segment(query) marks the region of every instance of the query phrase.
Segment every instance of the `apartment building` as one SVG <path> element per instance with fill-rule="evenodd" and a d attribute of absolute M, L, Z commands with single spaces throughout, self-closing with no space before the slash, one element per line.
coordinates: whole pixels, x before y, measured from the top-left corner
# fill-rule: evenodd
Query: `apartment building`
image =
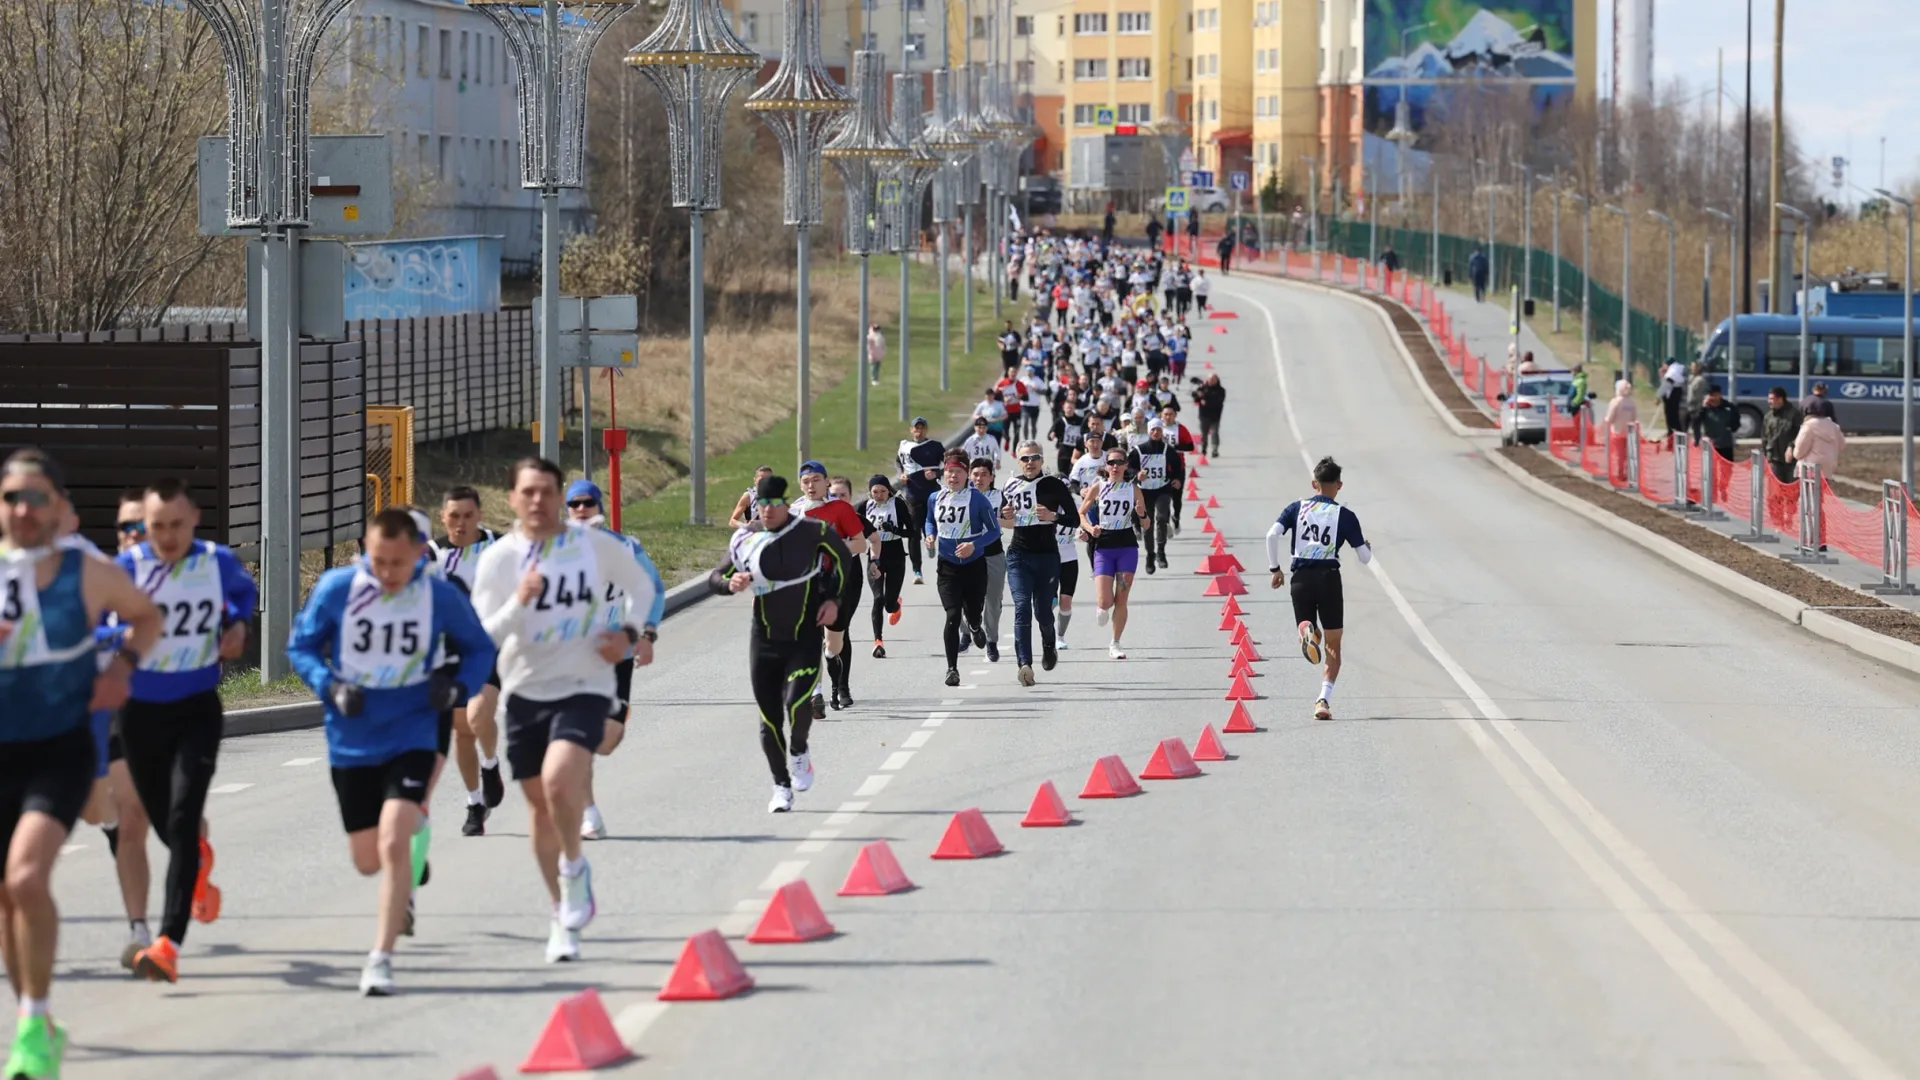
<path fill-rule="evenodd" d="M 1178 0 L 1073 0 L 1050 16 L 1052 26 L 1037 26 L 1043 33 L 1048 29 L 1066 45 L 1058 62 L 1063 91 L 1061 107 L 1067 153 L 1062 162 L 1068 185 L 1084 186 L 1085 176 L 1074 178 L 1074 161 L 1090 161 L 1110 131 L 1099 126 L 1100 113 L 1110 107 L 1117 125 L 1135 125 L 1142 130 L 1163 120 L 1176 122 L 1185 118 L 1191 99 L 1193 30 L 1187 4 Z"/>
<path fill-rule="evenodd" d="M 1322 189 L 1336 194 L 1338 201 L 1363 188 L 1362 153 L 1364 130 L 1364 0 L 1317 0 L 1318 138 L 1317 166 Z"/>
<path fill-rule="evenodd" d="M 1199 167 L 1215 172 L 1218 185 L 1225 186 L 1228 172 L 1250 170 L 1253 124 L 1255 116 L 1253 90 L 1253 35 L 1248 32 L 1253 20 L 1254 0 L 1198 0 L 1192 10 L 1193 92 L 1191 123 L 1194 154 Z"/>
<path fill-rule="evenodd" d="M 503 261 L 530 266 L 537 258 L 540 240 L 538 193 L 521 188 L 520 151 L 512 60 L 496 27 L 484 16 L 450 0 L 360 0 L 329 29 L 345 43 L 347 63 L 335 66 L 315 94 L 341 104 L 371 131 L 387 133 L 391 141 L 396 187 L 417 196 L 411 218 L 399 230 L 407 235 L 500 235 Z M 585 228 L 591 212 L 585 191 L 563 192 L 561 212 L 569 230 Z"/>
<path fill-rule="evenodd" d="M 1315 153 L 1318 142 L 1317 115 L 1319 90 L 1317 12 L 1317 0 L 1255 0 L 1253 5 L 1252 58 L 1252 183 L 1256 192 L 1264 187 L 1270 176 L 1279 176 L 1281 185 L 1297 193 L 1306 191 L 1307 163 L 1303 159 Z"/>

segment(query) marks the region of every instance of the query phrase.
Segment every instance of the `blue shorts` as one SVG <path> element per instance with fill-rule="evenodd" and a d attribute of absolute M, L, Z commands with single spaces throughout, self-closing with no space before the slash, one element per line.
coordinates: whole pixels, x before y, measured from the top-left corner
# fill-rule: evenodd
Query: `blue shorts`
<path fill-rule="evenodd" d="M 1133 574 L 1137 572 L 1139 552 L 1137 547 L 1129 545 L 1124 547 L 1096 548 L 1092 551 L 1093 576 L 1117 576 L 1121 574 Z"/>
<path fill-rule="evenodd" d="M 90 717 L 90 724 L 94 746 L 95 764 L 94 779 L 104 778 L 108 773 L 109 757 L 109 743 L 113 717 L 112 710 L 100 710 L 92 713 Z"/>

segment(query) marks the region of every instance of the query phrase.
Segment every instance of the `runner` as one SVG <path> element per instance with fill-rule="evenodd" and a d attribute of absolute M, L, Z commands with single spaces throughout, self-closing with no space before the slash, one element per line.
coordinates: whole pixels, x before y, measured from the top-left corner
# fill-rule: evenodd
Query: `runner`
<path fill-rule="evenodd" d="M 930 499 L 924 530 L 924 546 L 937 553 L 936 582 L 945 614 L 943 640 L 948 668 L 944 684 L 957 687 L 960 682 L 957 666 L 963 617 L 974 644 L 984 647 L 989 641 L 981 623 L 989 580 L 984 550 L 1001 535 L 993 506 L 986 496 L 968 485 L 969 465 L 964 455 L 951 453 L 943 464 L 943 489 Z"/>
<path fill-rule="evenodd" d="M 985 649 L 988 662 L 999 662 L 1000 618 L 1003 609 L 1007 571 L 1003 537 L 997 536 L 984 548 L 983 559 L 987 565 L 988 578 L 983 607 L 983 625 L 987 638 Z M 977 458 L 970 463 L 969 475 L 972 486 L 988 499 L 997 524 L 1002 513 L 1004 498 L 996 483 L 995 468 L 987 459 Z"/>
<path fill-rule="evenodd" d="M 1209 300 L 1212 284 L 1205 273 L 1204 268 L 1196 268 L 1190 285 L 1197 317 L 1203 319 L 1207 318 Z"/>
<path fill-rule="evenodd" d="M 358 984 L 362 996 L 389 996 L 395 991 L 391 957 L 400 934 L 412 932 L 410 898 L 424 851 L 419 851 L 420 821 L 437 763 L 438 715 L 459 708 L 495 667 L 496 649 L 455 580 L 427 572 L 421 561 L 427 540 L 411 513 L 395 506 L 369 520 L 362 558 L 321 575 L 286 646 L 289 661 L 322 701 L 332 778 L 353 865 L 362 876 L 381 875 L 376 936 Z M 428 659 L 442 639 L 458 663 L 433 670 Z"/>
<path fill-rule="evenodd" d="M 1147 422 L 1148 437 L 1137 449 L 1139 462 L 1138 487 L 1144 503 L 1144 529 L 1146 572 L 1152 576 L 1158 568 L 1167 568 L 1166 546 L 1173 517 L 1174 497 L 1178 491 L 1173 462 L 1178 456 L 1165 441 L 1163 421 L 1157 418 Z"/>
<path fill-rule="evenodd" d="M 909 537 L 918 536 L 923 532 L 928 501 L 940 485 L 940 470 L 945 451 L 941 443 L 927 437 L 928 422 L 925 417 L 915 417 L 910 429 L 910 438 L 900 442 L 896 457 L 904 501 Z M 919 544 L 910 542 L 906 545 L 913 572 L 914 585 L 923 584 L 921 548 Z"/>
<path fill-rule="evenodd" d="M 830 483 L 825 468 L 820 462 L 810 460 L 802 464 L 798 475 L 804 496 L 792 504 L 791 511 L 828 523 L 849 551 L 851 559 L 842 578 L 842 590 L 836 609 L 836 616 L 826 628 L 824 665 L 830 678 L 833 709 L 850 708 L 854 703 L 850 690 L 851 653 L 847 646 L 846 634 L 856 614 L 862 596 L 863 582 L 859 557 L 867 552 L 865 523 L 851 503 L 830 498 Z M 827 700 L 816 691 L 811 700 L 814 720 L 823 719 L 827 713 Z"/>
<path fill-rule="evenodd" d="M 621 610 L 622 598 L 610 584 L 605 598 L 610 622 L 607 629 L 618 629 L 622 616 L 641 625 L 641 635 L 651 642 L 657 641 L 658 626 L 664 617 L 665 587 L 653 562 L 637 538 L 615 531 L 606 525 L 602 491 L 591 481 L 581 479 L 571 482 L 567 491 L 569 520 L 583 526 L 601 529 L 627 547 L 652 584 L 650 603 L 643 619 L 634 618 L 639 614 L 631 609 Z M 597 756 L 610 755 L 623 740 L 629 712 L 634 659 L 628 656 L 615 665 L 615 698 L 605 737 L 596 751 Z M 586 839 L 599 840 L 606 838 L 606 827 L 594 797 L 592 768 L 590 762 L 585 790 L 586 804 L 582 818 L 582 836 Z"/>
<path fill-rule="evenodd" d="M 156 834 L 169 851 L 160 937 L 135 956 L 134 974 L 150 980 L 177 982 L 178 952 L 191 921 L 211 923 L 220 915 L 221 891 L 209 883 L 215 855 L 206 835 L 203 813 L 216 766 L 224 724 L 224 709 L 218 693 L 223 661 L 241 656 L 258 595 L 254 580 L 226 547 L 194 538 L 201 514 L 186 486 L 176 480 L 162 479 L 145 489 L 143 513 L 149 540 L 118 556 L 118 563 L 163 614 L 161 635 L 132 678 L 130 696 L 121 714 L 121 736 L 130 778 Z"/>
<path fill-rule="evenodd" d="M 21 449 L 6 458 L 0 486 L 0 626 L 0 746 L 0 848 L 5 867 L 0 886 L 0 955 L 19 1003 L 19 1018 L 3 1074 L 9 1080 L 55 1080 L 66 1046 L 66 1030 L 54 1022 L 49 1010 L 59 919 L 50 884 L 53 866 L 91 789 L 97 763 L 89 712 L 119 707 L 127 698 L 132 676 L 159 635 L 161 614 L 114 564 L 57 539 L 58 526 L 71 506 L 58 464 L 39 450 Z M 104 672 L 97 665 L 94 629 L 109 612 L 128 628 L 126 640 Z"/>
<path fill-rule="evenodd" d="M 901 617 L 900 591 L 904 582 L 910 520 L 903 498 L 896 497 L 892 483 L 883 474 L 875 474 L 869 478 L 868 498 L 859 504 L 858 511 L 869 527 L 869 575 L 873 592 L 872 623 L 874 634 L 873 658 L 885 658 L 884 626 L 897 624 Z"/>
<path fill-rule="evenodd" d="M 139 953 L 153 942 L 148 920 L 148 905 L 151 877 L 147 848 L 149 822 L 125 761 L 119 711 L 114 711 L 105 748 L 108 767 L 106 781 L 110 789 L 115 825 L 102 827 L 112 854 L 128 923 L 128 940 L 121 954 L 121 966 L 132 973 Z M 146 541 L 144 489 L 132 488 L 121 492 L 116 520 L 119 553 L 126 552 Z"/>
<path fill-rule="evenodd" d="M 1159 414 L 1165 442 L 1169 448 L 1168 463 L 1168 475 L 1169 487 L 1172 492 L 1172 534 L 1177 537 L 1181 531 L 1186 473 L 1185 455 L 1196 450 L 1192 432 L 1179 423 L 1177 405 L 1169 404 L 1162 407 Z"/>
<path fill-rule="evenodd" d="M 498 755 L 497 715 L 499 679 L 495 670 L 464 707 L 452 711 L 452 755 L 467 795 L 467 816 L 461 830 L 464 836 L 484 836 L 486 819 L 505 797 Z M 450 488 L 442 499 L 441 520 L 446 532 L 430 544 L 430 551 L 442 574 L 464 594 L 469 594 L 478 557 L 499 537 L 492 530 L 481 526 L 481 496 L 476 489 L 465 485 Z"/>
<path fill-rule="evenodd" d="M 1324 653 L 1323 679 L 1313 715 L 1318 720 L 1332 719 L 1331 700 L 1340 669 L 1344 610 L 1339 551 L 1342 544 L 1351 547 L 1362 564 L 1370 563 L 1373 552 L 1364 537 L 1357 515 L 1335 501 L 1342 488 L 1341 467 L 1332 457 L 1323 457 L 1312 470 L 1314 496 L 1288 504 L 1267 534 L 1266 543 L 1273 590 L 1286 584 L 1286 570 L 1281 567 L 1283 534 L 1292 534 L 1290 564 L 1293 575 L 1290 593 L 1303 653 L 1310 664 L 1321 665 Z"/>
<path fill-rule="evenodd" d="M 708 576 L 709 586 L 716 595 L 751 591 L 754 596 L 750 638 L 750 680 L 760 717 L 760 740 L 774 781 L 769 813 L 791 812 L 796 791 L 807 791 L 815 779 L 807 740 L 812 720 L 809 702 L 818 683 L 825 627 L 835 621 L 844 577 L 853 571 L 851 554 L 830 525 L 791 513 L 787 503 L 787 480 L 776 475 L 761 480 L 755 493 L 760 520 L 736 531 L 730 540 L 728 558 Z"/>
<path fill-rule="evenodd" d="M 562 469 L 548 460 L 529 457 L 515 463 L 509 475 L 516 527 L 482 553 L 473 584 L 473 606 L 500 650 L 498 656 L 506 721 L 506 760 L 527 801 L 533 854 L 554 906 L 546 955 L 549 962 L 579 959 L 578 934 L 596 915 L 590 867 L 581 850 L 581 829 L 592 757 L 603 744 L 615 702 L 614 665 L 631 654 L 640 667 L 652 661 L 653 644 L 631 621 L 609 630 L 606 596 L 625 592 L 630 607 L 651 607 L 653 583 L 626 546 L 605 530 L 569 527 L 561 511 Z"/>
<path fill-rule="evenodd" d="M 1106 479 L 1087 486 L 1080 509 L 1084 531 L 1091 539 L 1092 571 L 1097 590 L 1098 626 L 1113 626 L 1108 655 L 1114 659 L 1127 659 L 1121 642 L 1127 619 L 1127 597 L 1139 562 L 1135 526 L 1146 510 L 1129 475 L 1129 458 L 1117 447 L 1105 453 Z"/>
<path fill-rule="evenodd" d="M 755 508 L 755 486 L 762 479 L 773 474 L 773 468 L 767 464 L 756 467 L 753 482 L 739 498 L 728 522 L 735 530 L 754 520 Z"/>
<path fill-rule="evenodd" d="M 977 416 L 973 419 L 973 434 L 963 441 L 961 449 L 970 460 L 986 460 L 996 469 L 1001 450 L 1001 441 L 989 432 L 989 423 L 986 418 Z"/>
<path fill-rule="evenodd" d="M 1006 575 L 1013 596 L 1014 644 L 1019 682 L 1025 687 L 1034 685 L 1030 622 L 1039 622 L 1043 670 L 1052 671 L 1057 661 L 1054 604 L 1061 577 L 1060 529 L 1077 527 L 1079 518 L 1065 481 L 1043 473 L 1044 454 L 1039 443 L 1030 439 L 1018 447 L 1020 474 L 1005 484 L 999 524 L 1013 530 L 1005 557 Z M 989 634 L 993 633 L 994 619 L 988 617 Z"/>
<path fill-rule="evenodd" d="M 1058 592 L 1055 617 L 1055 637 L 1057 648 L 1062 651 L 1069 649 L 1067 636 L 1080 569 L 1078 515 L 1076 510 L 1076 525 L 1056 524 L 1055 535 L 1060 563 Z"/>

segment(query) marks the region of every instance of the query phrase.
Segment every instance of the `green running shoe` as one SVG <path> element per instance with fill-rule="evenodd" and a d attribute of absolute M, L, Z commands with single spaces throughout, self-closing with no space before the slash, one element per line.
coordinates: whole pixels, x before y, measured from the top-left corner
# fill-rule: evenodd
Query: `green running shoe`
<path fill-rule="evenodd" d="M 66 1042 L 66 1031 L 46 1016 L 21 1017 L 3 1075 L 8 1080 L 57 1080 Z"/>

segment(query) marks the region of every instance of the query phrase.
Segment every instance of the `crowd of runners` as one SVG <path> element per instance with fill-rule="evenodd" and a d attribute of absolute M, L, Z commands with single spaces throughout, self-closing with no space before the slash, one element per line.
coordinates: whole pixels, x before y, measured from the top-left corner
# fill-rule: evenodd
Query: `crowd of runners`
<path fill-rule="evenodd" d="M 1030 688 L 1066 648 L 1077 599 L 1091 593 L 1107 656 L 1123 661 L 1134 575 L 1168 569 L 1168 540 L 1181 531 L 1188 454 L 1217 453 L 1224 392 L 1216 375 L 1188 380 L 1189 314 L 1205 298 L 1204 276 L 1147 249 L 1123 250 L 1040 236 L 1024 243 L 1021 272 L 1043 305 L 1000 338 L 1002 368 L 960 446 L 943 446 L 917 417 L 897 449 L 896 470 L 855 481 L 807 460 L 792 483 L 765 466 L 735 507 L 726 558 L 707 578 L 713 592 L 751 594 L 749 681 L 773 789 L 768 811 L 786 812 L 815 779 L 807 734 L 829 711 L 853 708 L 854 629 L 866 598 L 874 659 L 887 659 L 886 631 L 901 622 L 903 589 L 924 584 L 929 560 L 941 609 L 945 686 L 959 685 L 959 656 L 973 648 L 998 663 L 1003 610 L 1012 597 L 1013 680 Z M 641 542 L 604 524 L 601 490 L 536 457 L 510 469 L 511 529 L 484 529 L 480 493 L 467 486 L 446 491 L 436 510 L 395 506 L 372 515 L 356 560 L 320 575 L 296 620 L 285 654 L 322 705 L 328 762 L 352 869 L 377 879 L 371 947 L 358 986 L 367 997 L 393 994 L 395 946 L 415 931 L 414 895 L 431 879 L 431 796 L 450 755 L 466 797 L 462 836 L 480 836 L 515 782 L 528 811 L 533 863 L 549 895 L 547 962 L 575 960 L 597 907 L 585 842 L 607 835 L 593 796 L 593 762 L 621 744 L 635 668 L 651 663 L 666 592 Z M 58 462 L 32 449 L 13 452 L 0 471 L 0 846 L 6 853 L 0 947 L 21 1011 L 3 1080 L 57 1078 L 66 1036 L 48 1013 L 58 924 L 51 869 L 78 820 L 102 828 L 116 867 L 128 930 L 121 962 L 132 978 L 178 982 L 189 928 L 221 917 L 208 798 L 223 734 L 222 664 L 244 654 L 257 596 L 252 576 L 226 547 L 198 537 L 195 493 L 171 479 L 123 494 L 116 519 L 120 551 L 107 557 L 81 536 Z M 1267 541 L 1277 589 L 1282 535 L 1292 534 L 1293 599 L 1304 653 L 1327 669 L 1315 715 L 1329 716 L 1341 620 L 1337 549 L 1344 543 L 1369 556 L 1356 519 L 1336 504 L 1339 468 L 1328 461 L 1315 473 L 1316 497 L 1287 507 Z M 167 853 L 157 935 L 149 918 L 148 833 Z"/>

